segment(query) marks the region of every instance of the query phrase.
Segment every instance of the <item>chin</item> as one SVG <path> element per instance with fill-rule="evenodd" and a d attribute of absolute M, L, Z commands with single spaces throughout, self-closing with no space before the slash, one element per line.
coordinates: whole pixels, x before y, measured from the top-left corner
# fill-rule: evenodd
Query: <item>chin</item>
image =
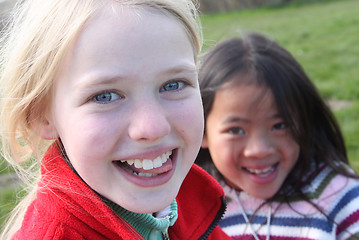
<path fill-rule="evenodd" d="M 167 207 L 172 203 L 175 198 L 177 194 L 172 192 L 166 191 L 167 192 L 158 193 L 160 192 L 154 193 L 150 193 L 146 195 L 142 194 L 140 195 L 142 196 L 136 196 L 136 198 L 130 199 L 124 200 L 126 199 L 122 199 L 122 202 L 113 201 L 117 204 L 129 211 L 142 214 L 158 212 L 158 211 L 162 210 Z"/>
<path fill-rule="evenodd" d="M 272 192 L 266 192 L 265 190 L 259 191 L 260 190 L 254 191 L 252 191 L 248 190 L 248 191 L 244 189 L 245 193 L 246 192 L 253 197 L 258 199 L 262 199 L 264 200 L 269 199 L 275 195 L 275 191 L 274 193 Z"/>

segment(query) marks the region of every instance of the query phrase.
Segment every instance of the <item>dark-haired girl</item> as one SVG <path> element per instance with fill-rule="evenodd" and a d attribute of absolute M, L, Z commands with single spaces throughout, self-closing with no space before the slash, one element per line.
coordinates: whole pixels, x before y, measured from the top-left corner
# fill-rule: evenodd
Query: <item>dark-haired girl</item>
<path fill-rule="evenodd" d="M 220 43 L 208 51 L 203 60 L 200 72 L 200 84 L 205 116 L 205 132 L 201 150 L 196 162 L 217 178 L 224 188 L 228 201 L 228 210 L 221 224 L 224 231 L 235 239 L 359 239 L 359 183 L 357 174 L 350 168 L 342 134 L 334 115 L 320 96 L 317 90 L 300 65 L 289 52 L 272 40 L 258 33 L 252 33 L 240 38 L 234 38 Z"/>

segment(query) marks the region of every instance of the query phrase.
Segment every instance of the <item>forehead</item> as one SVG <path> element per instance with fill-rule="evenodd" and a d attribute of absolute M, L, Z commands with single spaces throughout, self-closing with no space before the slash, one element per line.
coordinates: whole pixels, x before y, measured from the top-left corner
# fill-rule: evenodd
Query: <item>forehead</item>
<path fill-rule="evenodd" d="M 156 7 L 152 7 L 145 5 L 123 5 L 119 3 L 114 3 L 114 4 L 101 8 L 93 17 L 88 20 L 83 29 L 78 40 L 79 44 L 77 45 L 89 42 L 87 38 L 91 37 L 105 41 L 111 33 L 116 34 L 122 34 L 124 39 L 129 39 L 137 35 L 139 31 L 146 32 L 155 35 L 159 33 L 174 34 L 172 29 L 176 29 L 180 28 L 190 41 L 190 38 L 187 32 L 185 24 L 181 21 L 177 15 L 173 14 L 169 11 Z M 99 33 L 94 35 L 95 30 Z"/>
<path fill-rule="evenodd" d="M 116 36 L 119 43 L 132 43 L 133 38 L 135 38 L 146 33 L 149 36 L 155 36 L 162 33 L 174 34 L 172 29 L 184 28 L 175 18 L 165 14 L 157 9 L 145 6 L 125 6 L 118 4 L 111 7 L 105 7 L 99 10 L 97 14 L 87 22 L 77 41 L 75 48 L 87 45 L 91 46 L 94 41 L 106 44 L 110 38 Z M 151 38 L 147 38 L 147 42 L 152 40 Z M 144 44 L 146 41 L 144 41 L 140 44 Z"/>
<path fill-rule="evenodd" d="M 220 112 L 241 112 L 245 114 L 250 114 L 254 113 L 259 114 L 270 111 L 275 113 L 277 110 L 277 106 L 275 100 L 271 91 L 268 87 L 263 84 L 251 83 L 242 83 L 230 82 L 225 84 L 216 92 L 213 105 L 212 110 L 216 109 Z"/>
<path fill-rule="evenodd" d="M 73 74 L 84 71 L 82 69 L 92 69 L 94 64 L 95 66 L 103 65 L 103 70 L 117 68 L 122 66 L 124 71 L 136 71 L 141 67 L 137 65 L 142 63 L 144 68 L 150 65 L 145 63 L 153 63 L 159 57 L 158 48 L 167 52 L 160 57 L 166 57 L 169 61 L 162 61 L 169 64 L 174 64 L 171 60 L 175 57 L 178 58 L 178 52 L 182 50 L 187 60 L 189 55 L 192 64 L 195 60 L 195 53 L 184 26 L 175 18 L 165 14 L 158 10 L 150 7 L 142 6 L 125 6 L 118 4 L 110 7 L 105 7 L 98 12 L 93 18 L 88 21 L 79 35 L 74 45 L 65 59 L 63 69 L 67 70 Z M 129 66 L 128 61 L 138 63 L 138 64 Z M 95 64 L 96 59 L 101 60 Z"/>

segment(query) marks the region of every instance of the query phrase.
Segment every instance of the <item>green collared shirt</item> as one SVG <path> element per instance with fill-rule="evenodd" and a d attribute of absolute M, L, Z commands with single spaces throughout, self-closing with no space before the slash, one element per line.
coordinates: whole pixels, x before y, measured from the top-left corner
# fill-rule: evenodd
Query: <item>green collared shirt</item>
<path fill-rule="evenodd" d="M 165 209 L 153 215 L 151 214 L 145 214 L 135 213 L 127 210 L 107 199 L 101 196 L 104 202 L 118 215 L 128 222 L 132 226 L 147 240 L 158 240 L 169 239 L 168 234 L 168 228 L 174 224 L 178 217 L 177 212 L 177 204 L 176 199 Z"/>

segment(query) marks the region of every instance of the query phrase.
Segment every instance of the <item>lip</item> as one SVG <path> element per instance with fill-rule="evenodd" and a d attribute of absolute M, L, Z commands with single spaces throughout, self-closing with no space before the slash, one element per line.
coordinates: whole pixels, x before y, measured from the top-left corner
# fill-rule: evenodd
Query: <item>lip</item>
<path fill-rule="evenodd" d="M 138 168 L 139 172 L 145 173 L 149 173 L 158 174 L 157 176 L 148 177 L 135 175 L 132 173 L 119 166 L 116 162 L 112 162 L 116 168 L 120 173 L 122 175 L 130 182 L 142 187 L 152 187 L 159 186 L 164 184 L 168 181 L 170 180 L 174 173 L 176 166 L 178 154 L 178 149 L 174 149 L 173 151 L 172 149 L 172 154 L 165 164 L 164 163 L 161 167 L 148 170 L 139 169 Z"/>
<path fill-rule="evenodd" d="M 265 167 L 258 167 L 248 168 L 251 169 L 255 169 L 260 170 L 265 169 L 271 166 L 274 168 L 268 175 L 264 176 L 257 175 L 249 172 L 248 170 L 244 169 L 243 168 L 243 172 L 248 175 L 249 179 L 253 181 L 254 183 L 259 184 L 266 184 L 270 183 L 275 179 L 278 174 L 279 168 L 279 162 Z"/>

